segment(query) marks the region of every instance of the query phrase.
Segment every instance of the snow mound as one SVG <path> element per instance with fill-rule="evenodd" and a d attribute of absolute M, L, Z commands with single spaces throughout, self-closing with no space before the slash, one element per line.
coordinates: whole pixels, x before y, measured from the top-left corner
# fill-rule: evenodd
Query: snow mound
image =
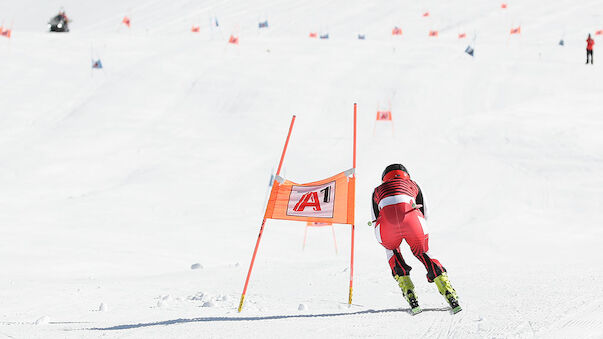
<path fill-rule="evenodd" d="M 215 299 L 218 301 L 222 301 L 226 302 L 231 300 L 231 297 L 228 295 L 220 295 Z"/>
<path fill-rule="evenodd" d="M 193 296 L 189 297 L 189 300 L 200 301 L 204 300 L 203 299 L 207 294 L 208 293 L 202 292 L 198 292 Z"/>
<path fill-rule="evenodd" d="M 216 305 L 216 303 L 214 301 L 210 300 L 205 302 L 204 302 L 202 306 L 203 307 L 215 307 Z"/>

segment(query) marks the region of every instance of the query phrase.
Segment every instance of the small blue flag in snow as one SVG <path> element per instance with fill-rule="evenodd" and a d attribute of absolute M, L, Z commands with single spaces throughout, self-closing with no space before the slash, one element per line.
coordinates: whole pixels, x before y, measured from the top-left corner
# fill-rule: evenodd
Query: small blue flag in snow
<path fill-rule="evenodd" d="M 99 59 L 95 61 L 93 59 L 92 68 L 95 69 L 101 69 L 103 68 L 102 63 L 100 59 Z"/>
<path fill-rule="evenodd" d="M 214 17 L 215 26 L 218 27 L 219 27 L 219 23 L 217 17 Z"/>
<path fill-rule="evenodd" d="M 465 53 L 466 53 L 473 57 L 474 55 L 474 50 L 470 45 L 465 49 Z"/>
<path fill-rule="evenodd" d="M 321 40 L 322 39 L 329 39 L 329 34 L 327 33 L 328 34 L 324 34 L 319 36 Z"/>
<path fill-rule="evenodd" d="M 559 42 L 560 47 L 561 46 L 564 46 L 564 41 L 562 38 Z"/>
<path fill-rule="evenodd" d="M 365 38 L 366 38 L 364 34 L 358 34 L 358 39 L 361 40 L 365 40 Z"/>
<path fill-rule="evenodd" d="M 259 22 L 258 25 L 259 28 L 267 28 L 268 26 L 268 22 L 267 20 L 263 22 Z"/>

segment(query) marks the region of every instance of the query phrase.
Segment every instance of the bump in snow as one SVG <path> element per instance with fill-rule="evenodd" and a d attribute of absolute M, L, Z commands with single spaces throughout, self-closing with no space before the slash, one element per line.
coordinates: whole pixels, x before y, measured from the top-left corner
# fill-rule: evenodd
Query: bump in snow
<path fill-rule="evenodd" d="M 203 299 L 207 294 L 204 292 L 199 292 L 194 295 L 194 296 L 188 298 L 191 300 L 202 301 Z"/>
<path fill-rule="evenodd" d="M 202 307 L 214 307 L 217 305 L 211 300 L 208 301 L 203 303 Z"/>

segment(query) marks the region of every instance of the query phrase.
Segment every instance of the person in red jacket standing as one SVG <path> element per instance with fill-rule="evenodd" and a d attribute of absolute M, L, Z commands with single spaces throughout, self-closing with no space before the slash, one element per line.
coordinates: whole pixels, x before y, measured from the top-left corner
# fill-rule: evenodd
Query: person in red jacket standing
<path fill-rule="evenodd" d="M 589 62 L 589 56 L 590 58 L 590 62 L 592 65 L 593 63 L 593 52 L 594 40 L 592 39 L 590 33 L 586 41 L 587 43 L 587 49 L 586 47 L 587 53 L 587 57 L 586 64 L 588 64 Z"/>
<path fill-rule="evenodd" d="M 372 197 L 372 209 L 374 222 L 368 223 L 374 226 L 375 235 L 380 244 L 385 248 L 392 275 L 397 282 L 405 298 L 411 307 L 412 315 L 421 312 L 414 289 L 414 285 L 409 275 L 411 268 L 404 260 L 400 251 L 401 240 L 406 240 L 413 254 L 426 268 L 428 282 L 435 282 L 439 291 L 445 298 L 451 307 L 454 314 L 461 310 L 456 292 L 452 287 L 448 279 L 447 272 L 440 262 L 429 254 L 428 235 L 425 217 L 425 205 L 422 192 L 418 185 L 411 179 L 405 167 L 400 164 L 393 164 L 386 167 L 382 175 L 382 184 L 375 188 Z"/>

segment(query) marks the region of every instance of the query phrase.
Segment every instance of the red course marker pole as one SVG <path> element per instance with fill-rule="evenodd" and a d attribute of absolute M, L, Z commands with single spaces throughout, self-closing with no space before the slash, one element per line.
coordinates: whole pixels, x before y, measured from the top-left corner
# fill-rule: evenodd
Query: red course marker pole
<path fill-rule="evenodd" d="M 262 221 L 262 222 L 257 241 L 255 247 L 250 265 L 246 279 L 240 302 L 238 309 L 238 312 L 241 312 L 243 305 L 251 274 L 254 263 L 259 245 L 263 232 L 266 220 L 265 216 Z M 296 116 L 293 115 L 290 125 L 287 137 L 282 153 L 276 175 L 279 175 L 280 173 L 289 141 Z M 275 186 L 274 184 L 272 190 Z"/>
<path fill-rule="evenodd" d="M 351 235 L 351 252 L 350 273 L 349 296 L 348 304 L 350 305 L 352 304 L 353 282 L 354 260 L 354 244 L 355 226 L 356 225 L 352 224 Z M 354 171 L 356 168 L 356 148 L 357 142 L 356 138 L 357 132 L 357 105 L 358 104 L 354 103 L 354 117 L 353 134 L 354 132 L 353 139 L 353 165 Z M 355 181 L 355 172 L 353 175 Z"/>

